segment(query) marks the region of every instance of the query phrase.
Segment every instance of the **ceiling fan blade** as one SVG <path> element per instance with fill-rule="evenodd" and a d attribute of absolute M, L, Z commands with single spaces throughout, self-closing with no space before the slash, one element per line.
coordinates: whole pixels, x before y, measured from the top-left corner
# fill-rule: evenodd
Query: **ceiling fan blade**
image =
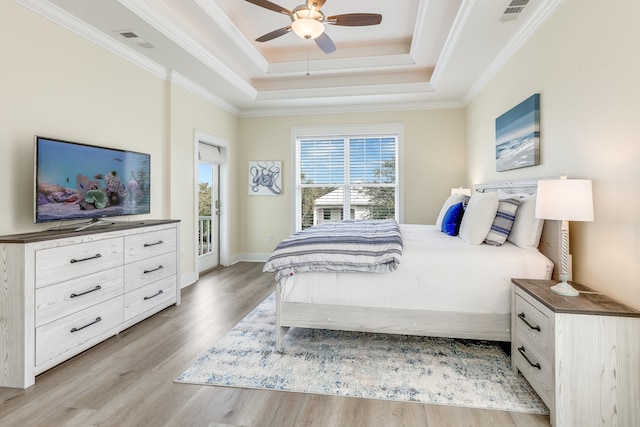
<path fill-rule="evenodd" d="M 382 15 L 378 14 L 366 13 L 354 13 L 350 14 L 346 14 L 330 16 L 327 19 L 327 23 L 329 24 L 345 26 L 363 26 L 376 25 L 381 23 L 382 19 Z"/>
<path fill-rule="evenodd" d="M 256 39 L 255 40 L 255 41 L 260 42 L 265 42 L 274 39 L 283 35 L 286 34 L 292 30 L 291 26 L 287 26 L 273 31 L 266 34 Z"/>
<path fill-rule="evenodd" d="M 313 10 L 315 8 L 316 11 L 321 9 L 325 3 L 327 1 L 325 0 L 307 0 L 307 8 L 308 6 L 309 10 Z"/>
<path fill-rule="evenodd" d="M 292 13 L 291 11 L 283 7 L 269 1 L 265 0 L 245 0 L 248 2 L 261 7 L 280 13 L 287 15 L 291 15 Z"/>
<path fill-rule="evenodd" d="M 336 47 L 334 43 L 328 35 L 324 32 L 322 34 L 314 39 L 317 45 L 324 53 L 328 54 L 333 53 L 336 49 Z"/>

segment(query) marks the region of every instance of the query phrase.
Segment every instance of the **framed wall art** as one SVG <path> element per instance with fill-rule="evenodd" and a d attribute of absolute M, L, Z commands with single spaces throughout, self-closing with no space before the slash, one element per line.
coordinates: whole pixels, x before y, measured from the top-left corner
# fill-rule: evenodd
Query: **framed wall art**
<path fill-rule="evenodd" d="M 496 118 L 496 171 L 503 171 L 536 165 L 540 164 L 540 94 L 535 94 Z"/>
<path fill-rule="evenodd" d="M 280 195 L 282 191 L 282 186 L 281 161 L 249 161 L 249 195 Z"/>

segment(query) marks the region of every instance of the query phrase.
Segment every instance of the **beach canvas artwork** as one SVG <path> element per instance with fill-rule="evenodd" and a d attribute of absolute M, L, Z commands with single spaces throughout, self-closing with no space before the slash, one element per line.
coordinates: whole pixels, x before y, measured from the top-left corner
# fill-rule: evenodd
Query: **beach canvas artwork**
<path fill-rule="evenodd" d="M 503 171 L 536 165 L 540 164 L 540 94 L 534 94 L 496 119 L 496 171 Z"/>

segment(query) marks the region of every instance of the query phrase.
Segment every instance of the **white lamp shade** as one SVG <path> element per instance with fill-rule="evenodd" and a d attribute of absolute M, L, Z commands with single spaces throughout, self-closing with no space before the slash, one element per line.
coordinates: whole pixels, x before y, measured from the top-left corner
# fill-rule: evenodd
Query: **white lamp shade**
<path fill-rule="evenodd" d="M 302 38 L 307 39 L 314 39 L 320 35 L 324 32 L 324 25 L 316 19 L 308 18 L 300 18 L 293 21 L 291 25 L 292 28 L 295 33 Z"/>
<path fill-rule="evenodd" d="M 470 188 L 466 188 L 461 187 L 457 188 L 452 188 L 451 190 L 451 194 L 460 194 L 468 196 L 471 196 L 471 190 Z"/>
<path fill-rule="evenodd" d="M 591 180 L 578 179 L 559 179 L 555 180 L 538 180 L 535 215 L 536 218 L 554 220 L 581 221 L 594 221 L 594 216 L 592 194 L 592 184 Z"/>

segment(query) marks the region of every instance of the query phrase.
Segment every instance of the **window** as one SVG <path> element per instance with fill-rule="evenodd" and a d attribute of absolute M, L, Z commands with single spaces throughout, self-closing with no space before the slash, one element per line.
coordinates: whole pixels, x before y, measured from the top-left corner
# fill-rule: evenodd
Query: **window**
<path fill-rule="evenodd" d="M 379 219 L 394 218 L 399 220 L 399 169 L 398 165 L 399 137 L 398 132 L 380 133 L 370 134 L 295 136 L 296 192 L 295 202 L 296 218 L 296 231 L 319 223 L 344 219 Z"/>

